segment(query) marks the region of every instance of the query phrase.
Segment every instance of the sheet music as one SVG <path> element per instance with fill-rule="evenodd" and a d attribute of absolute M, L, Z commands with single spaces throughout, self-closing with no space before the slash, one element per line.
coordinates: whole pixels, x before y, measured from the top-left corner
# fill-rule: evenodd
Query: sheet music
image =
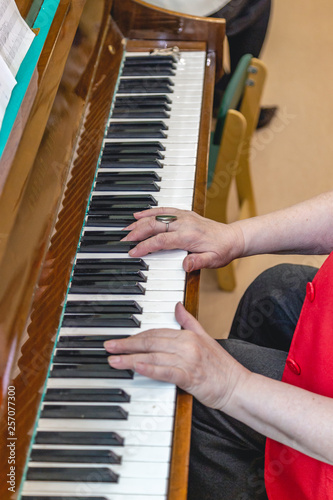
<path fill-rule="evenodd" d="M 35 35 L 34 34 L 21 16 L 14 0 L 0 0 L 0 54 L 14 76 L 16 76 L 18 70 L 26 54 L 30 47 Z"/>
<path fill-rule="evenodd" d="M 17 82 L 0 54 L 0 129 L 2 124 L 2 123 L 7 106 L 13 89 Z"/>

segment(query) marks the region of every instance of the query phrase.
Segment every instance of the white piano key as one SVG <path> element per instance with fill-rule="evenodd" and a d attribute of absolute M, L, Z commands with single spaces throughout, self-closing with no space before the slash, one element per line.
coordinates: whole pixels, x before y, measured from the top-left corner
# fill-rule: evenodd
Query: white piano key
<path fill-rule="evenodd" d="M 88 328 L 80 327 L 61 327 L 60 332 L 61 335 L 123 335 L 127 335 L 129 336 L 137 334 L 147 330 L 148 329 L 158 329 L 162 328 L 169 329 L 180 329 L 179 323 L 175 322 L 164 323 L 150 324 L 146 324 L 143 322 L 141 322 L 141 327 L 135 328 L 125 328 L 119 327 L 115 328 L 101 327 L 92 327 Z"/>
<path fill-rule="evenodd" d="M 145 463 L 139 462 L 125 462 L 121 464 L 109 464 L 97 463 L 92 467 L 101 468 L 107 468 L 117 474 L 119 474 L 122 479 L 143 478 L 154 478 L 165 479 L 168 477 L 169 469 L 169 463 L 152 462 L 150 461 Z M 30 469 L 37 468 L 55 468 L 64 467 L 68 469 L 79 467 L 81 469 L 91 468 L 92 464 L 81 463 L 79 464 L 67 463 L 65 462 L 60 464 L 56 462 L 30 462 L 29 467 Z"/>
<path fill-rule="evenodd" d="M 40 492 L 46 495 L 54 495 L 55 490 L 57 494 L 80 495 L 84 492 L 89 494 L 107 495 L 119 494 L 126 495 L 126 500 L 128 495 L 141 495 L 146 496 L 146 500 L 148 500 L 147 495 L 149 495 L 149 500 L 151 499 L 150 495 L 165 495 L 167 491 L 167 480 L 151 478 L 148 482 L 146 478 L 131 478 L 131 480 L 119 478 L 119 483 L 102 483 L 90 482 L 80 483 L 62 482 L 26 481 L 23 490 L 23 494 Z"/>
<path fill-rule="evenodd" d="M 138 192 L 132 191 L 114 191 L 110 190 L 101 192 L 102 191 L 93 191 L 91 196 L 113 196 L 121 194 L 124 195 L 132 195 L 132 197 L 135 193 L 146 194 L 153 194 L 154 198 L 163 197 L 163 198 L 170 197 L 170 199 L 179 198 L 185 198 L 193 199 L 193 190 L 189 188 L 181 188 L 177 189 L 174 193 L 165 193 L 162 187 L 161 190 L 157 192 L 139 191 Z"/>
<path fill-rule="evenodd" d="M 63 419 L 39 418 L 38 430 L 51 431 L 77 431 L 79 432 L 97 430 L 100 432 L 114 432 L 121 433 L 121 431 L 136 431 L 147 430 L 172 431 L 173 427 L 173 418 L 165 416 L 156 415 L 142 416 L 133 416 L 129 415 L 127 420 L 93 419 Z"/>
<path fill-rule="evenodd" d="M 160 190 L 167 189 L 177 190 L 180 189 L 190 189 L 193 193 L 193 180 L 169 179 L 165 179 L 161 173 L 162 179 L 160 180 L 154 180 L 155 184 L 159 187 Z M 101 193 L 101 195 L 109 193 L 107 191 L 102 191 L 98 190 L 93 192 L 94 197 L 96 193 Z M 143 191 L 139 190 L 137 191 L 131 191 L 132 194 L 138 194 Z M 123 191 L 119 190 L 118 192 L 120 195 Z M 154 196 L 154 191 L 150 191 Z M 136 180 L 137 184 L 141 181 L 137 181 Z M 96 189 L 96 182 L 95 187 Z"/>
<path fill-rule="evenodd" d="M 181 180 L 192 181 L 194 184 L 195 176 L 195 165 L 188 166 L 191 168 L 184 168 L 186 167 L 183 163 L 182 159 L 174 159 L 172 165 L 167 163 L 163 160 L 164 167 L 162 170 L 156 167 L 150 168 L 121 168 L 121 172 L 139 172 L 156 171 L 164 180 Z M 103 168 L 102 173 L 107 172 L 114 173 L 119 172 L 119 168 L 112 167 L 110 168 Z M 178 168 L 181 166 L 183 168 Z"/>
<path fill-rule="evenodd" d="M 153 260 L 147 261 L 147 255 L 146 257 L 142 259 L 149 267 L 148 271 L 155 270 L 177 270 L 182 269 L 182 267 L 183 257 L 178 260 L 163 260 L 165 259 Z M 79 259 L 78 257 L 77 262 L 81 262 L 80 263 L 84 261 L 83 255 L 89 255 L 87 254 L 83 254 L 81 253 Z M 127 255 L 129 254 L 125 254 L 126 256 L 126 260 L 130 260 L 131 258 Z M 97 254 L 93 254 L 95 259 L 99 258 Z"/>
<path fill-rule="evenodd" d="M 83 387 L 92 389 L 93 388 L 98 389 L 109 388 L 118 388 L 120 387 L 126 391 L 130 391 L 137 389 L 148 391 L 159 388 L 163 389 L 167 388 L 175 390 L 175 385 L 147 378 L 136 373 L 134 373 L 133 379 L 119 379 L 87 378 L 49 378 L 47 382 L 47 388 L 81 388 Z"/>
<path fill-rule="evenodd" d="M 82 405 L 91 407 L 96 406 L 102 406 L 106 407 L 113 406 L 121 406 L 124 411 L 128 412 L 132 416 L 144 416 L 151 415 L 173 417 L 174 413 L 174 402 L 163 402 L 163 405 L 155 402 L 148 402 L 146 401 L 142 402 L 132 401 L 127 403 L 111 402 L 100 402 L 96 403 L 88 402 L 83 403 L 77 402 L 64 402 L 58 401 L 58 404 L 62 406 L 64 405 L 73 407 Z M 51 402 L 45 402 L 42 404 L 42 408 L 46 408 L 48 406 L 56 406 L 57 404 L 54 400 Z"/>
<path fill-rule="evenodd" d="M 177 116 L 177 113 L 174 118 L 173 114 L 168 118 L 152 118 L 148 121 L 152 123 L 156 122 L 159 123 L 163 122 L 171 131 L 171 127 L 174 130 L 185 129 L 192 132 L 195 130 L 198 134 L 199 126 L 199 121 L 186 119 L 186 117 Z M 125 118 L 110 118 L 109 124 L 118 124 L 131 122 L 140 123 L 146 123 L 148 119 L 142 118 L 137 118 L 133 119 Z"/>
<path fill-rule="evenodd" d="M 25 481 L 23 494 L 40 496 L 44 494 L 64 496 L 103 496 L 108 500 L 166 500 L 168 471 L 171 450 L 173 418 L 168 416 L 164 428 L 168 430 L 162 432 L 159 424 L 165 417 L 154 415 L 170 415 L 174 410 L 176 391 L 175 385 L 152 380 L 135 373 L 133 379 L 86 379 L 48 378 L 47 388 L 123 388 L 131 395 L 131 403 L 120 404 L 124 409 L 129 408 L 130 418 L 126 421 L 63 419 L 59 428 L 59 419 L 40 419 L 39 424 L 48 428 L 54 424 L 54 429 L 65 430 L 67 425 L 74 430 L 95 430 L 110 429 L 111 424 L 123 425 L 130 424 L 131 428 L 119 429 L 119 433 L 125 438 L 125 447 L 99 447 L 103 449 L 112 449 L 123 457 L 123 464 L 115 470 L 121 475 L 118 484 L 85 483 Z M 192 203 L 203 84 L 206 55 L 203 51 L 183 52 L 176 65 L 175 75 L 171 77 L 174 92 L 168 95 L 171 100 L 170 118 L 162 119 L 168 127 L 166 139 L 105 139 L 104 143 L 127 142 L 161 142 L 165 148 L 162 169 L 154 169 L 162 176 L 161 189 L 156 198 L 159 206 L 173 206 L 190 210 Z M 136 300 L 144 309 L 143 315 L 137 315 L 143 326 L 134 329 L 114 328 L 61 328 L 58 336 L 134 334 L 149 328 L 180 328 L 174 317 L 175 303 L 183 300 L 183 290 L 160 290 L 164 283 L 171 284 L 174 280 L 184 283 L 185 279 L 182 263 L 187 253 L 183 251 L 165 251 L 143 257 L 150 269 L 144 272 L 149 281 L 142 286 L 149 288 L 144 296 L 129 295 L 83 294 L 68 294 L 67 300 Z M 77 259 L 130 258 L 128 254 L 94 253 L 79 253 Z M 34 445 L 35 448 L 48 448 L 53 445 Z M 189 189 L 190 193 L 184 193 L 181 189 Z M 51 465 L 34 463 L 42 467 Z M 138 52 L 126 56 L 137 56 Z M 71 446 L 73 450 L 81 446 Z M 108 192 L 99 192 L 102 196 Z M 179 271 L 182 277 L 178 281 Z M 75 464 L 67 464 L 69 468 Z M 157 291 L 156 283 L 160 284 Z"/>
<path fill-rule="evenodd" d="M 140 495 L 136 494 L 132 495 L 114 494 L 107 494 L 103 493 L 103 500 L 147 500 L 146 494 Z M 42 500 L 42 495 L 38 492 L 28 494 L 25 492 L 26 497 L 32 500 L 38 500 L 39 498 Z M 166 495 L 149 495 L 149 500 L 166 500 Z M 91 499 L 91 494 L 86 492 L 81 492 L 79 497 L 83 499 L 87 498 Z M 101 495 L 94 495 L 93 499 L 94 498 L 98 499 Z M 58 495 L 60 499 L 65 497 L 65 495 Z"/>
<path fill-rule="evenodd" d="M 175 249 L 177 250 L 161 250 L 152 254 L 142 257 L 149 266 L 152 261 L 163 261 L 172 260 L 182 262 L 187 255 L 187 251 Z M 78 252 L 77 255 L 78 258 L 110 258 L 110 253 L 86 253 Z M 126 259 L 126 258 L 130 259 L 132 258 L 129 254 L 125 253 L 112 253 L 112 258 Z"/>
<path fill-rule="evenodd" d="M 68 300 L 99 300 L 103 301 L 120 300 L 135 300 L 140 305 L 145 308 L 150 306 L 152 310 L 154 308 L 154 304 L 156 305 L 157 311 L 159 306 L 163 307 L 163 304 L 171 303 L 173 304 L 183 301 L 183 291 L 177 291 L 179 292 L 171 291 L 149 291 L 143 296 L 126 295 L 118 294 L 120 295 L 104 294 L 76 294 L 68 293 Z"/>
<path fill-rule="evenodd" d="M 138 387 L 131 386 L 127 388 L 127 394 L 131 397 L 131 402 L 140 403 L 155 403 L 161 402 L 166 405 L 170 403 L 174 405 L 176 398 L 176 393 L 175 386 L 172 384 L 161 383 L 155 381 L 156 383 L 150 386 L 149 390 Z M 58 387 L 57 383 L 57 379 L 48 379 L 47 384 L 47 388 L 56 388 L 61 389 L 65 387 L 60 386 L 65 379 L 58 379 L 62 381 Z M 113 388 L 120 388 L 123 382 L 119 380 L 118 382 L 113 381 Z M 82 382 L 74 387 L 76 388 L 86 389 L 87 388 Z M 117 403 L 126 405 L 130 403 Z M 93 386 L 97 389 L 99 386 Z M 102 389 L 106 387 L 99 387 Z"/>
<path fill-rule="evenodd" d="M 167 291 L 180 291 L 184 290 L 184 281 L 180 280 L 171 280 L 162 282 L 150 281 L 145 282 L 141 283 L 143 287 L 146 291 L 164 290 Z M 116 289 L 116 280 L 115 282 L 114 289 L 115 291 Z M 134 297 L 138 294 L 133 294 Z"/>
<path fill-rule="evenodd" d="M 56 450 L 60 449 L 73 450 L 80 452 L 84 450 L 109 450 L 122 458 L 122 462 L 170 462 L 171 448 L 168 446 L 158 446 L 154 447 L 150 446 L 111 446 L 67 445 L 35 444 L 32 449 L 39 450 Z"/>

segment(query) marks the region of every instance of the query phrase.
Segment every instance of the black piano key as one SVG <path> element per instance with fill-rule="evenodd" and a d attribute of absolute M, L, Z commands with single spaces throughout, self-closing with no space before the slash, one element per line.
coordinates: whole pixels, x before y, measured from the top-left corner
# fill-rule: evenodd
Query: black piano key
<path fill-rule="evenodd" d="M 111 211 L 112 205 L 118 205 L 122 204 L 134 206 L 135 205 L 140 206 L 146 205 L 157 206 L 156 198 L 152 194 L 148 194 L 143 193 L 139 194 L 120 194 L 102 194 L 97 196 L 93 196 L 91 200 L 90 206 L 99 206 L 107 207 Z"/>
<path fill-rule="evenodd" d="M 131 313 L 142 314 L 142 307 L 135 301 L 91 301 L 72 301 L 67 301 L 65 310 L 66 314 L 71 313 L 118 313 Z M 75 272 L 85 274 L 85 272 L 93 271 L 99 267 L 104 267 L 104 265 L 107 270 L 107 265 L 105 264 L 98 263 L 98 266 L 93 266 L 91 263 L 82 269 L 75 266 Z"/>
<path fill-rule="evenodd" d="M 139 106 L 156 105 L 163 105 L 172 106 L 172 101 L 171 96 L 158 94 L 160 95 L 134 95 L 120 96 L 118 95 L 115 102 L 120 106 L 126 106 L 130 107 L 134 109 Z"/>
<path fill-rule="evenodd" d="M 132 215 L 107 215 L 91 214 L 87 216 L 86 225 L 89 227 L 125 227 L 130 224 L 136 221 L 135 217 Z"/>
<path fill-rule="evenodd" d="M 156 183 L 155 181 L 149 180 L 144 181 L 126 180 L 119 180 L 111 181 L 107 179 L 103 179 L 98 181 L 97 179 L 95 189 L 97 191 L 132 191 L 136 192 L 140 191 L 149 192 L 156 192 L 160 191 L 160 187 Z M 129 167 L 132 168 L 133 164 Z"/>
<path fill-rule="evenodd" d="M 124 439 L 118 434 L 114 432 L 102 431 L 104 432 L 90 432 L 62 431 L 38 431 L 36 435 L 35 442 L 37 444 L 49 444 L 72 445 L 115 446 L 124 446 Z"/>
<path fill-rule="evenodd" d="M 128 110 L 133 111 L 137 110 L 139 113 L 143 110 L 152 111 L 171 111 L 172 107 L 168 97 L 159 95 L 157 96 L 148 96 L 137 95 L 133 96 L 118 96 L 115 101 L 113 109 L 113 113 L 116 110 Z"/>
<path fill-rule="evenodd" d="M 169 94 L 174 92 L 171 86 L 167 84 L 161 84 L 163 83 L 158 84 L 156 83 L 144 86 L 140 86 L 138 83 L 136 86 L 123 83 L 120 83 L 118 90 L 119 94 L 143 93 L 145 94 L 150 93 L 154 93 Z"/>
<path fill-rule="evenodd" d="M 75 463 L 102 463 L 121 464 L 121 456 L 119 456 L 110 450 L 100 449 L 93 450 L 89 449 L 81 449 L 77 450 L 73 449 L 39 449 L 35 448 L 31 450 L 30 460 L 34 462 L 52 462 Z"/>
<path fill-rule="evenodd" d="M 132 214 L 134 213 L 135 209 L 142 210 L 148 209 L 153 206 L 149 201 L 135 201 L 137 200 L 130 201 L 127 199 L 119 200 L 112 198 L 107 195 L 103 195 L 99 196 L 93 196 L 90 203 L 88 212 L 89 214 L 96 213 L 97 211 L 102 209 L 107 211 L 107 213 L 118 214 L 124 212 L 124 214 L 131 213 L 128 211 L 132 210 Z"/>
<path fill-rule="evenodd" d="M 102 268 L 109 269 L 118 269 L 139 270 L 148 270 L 149 268 L 148 264 L 141 258 L 124 258 L 114 259 L 77 259 L 75 266 L 75 270 L 78 272 L 81 268 L 84 272 L 85 269 L 98 269 Z M 121 306 L 122 302 L 117 305 Z"/>
<path fill-rule="evenodd" d="M 106 364 L 96 364 L 92 365 L 88 364 L 77 365 L 73 364 L 69 365 L 53 365 L 50 375 L 51 378 L 93 378 L 126 379 L 132 379 L 134 374 L 132 370 L 117 370 L 113 368 Z"/>
<path fill-rule="evenodd" d="M 48 388 L 44 397 L 44 401 L 59 401 L 82 402 L 119 402 L 123 403 L 130 402 L 130 397 L 124 390 L 119 388 L 107 389 L 100 389 L 92 388 L 94 389 L 84 388 Z"/>
<path fill-rule="evenodd" d="M 120 80 L 120 85 L 124 85 L 126 87 L 150 87 L 150 86 L 154 87 L 162 85 L 169 85 L 173 86 L 175 85 L 171 78 L 167 77 L 157 78 L 125 78 L 121 77 Z"/>
<path fill-rule="evenodd" d="M 77 280 L 77 278 L 73 278 L 71 285 L 70 292 L 80 294 L 89 294 L 93 293 L 100 294 L 107 294 L 144 295 L 145 293 L 145 288 L 138 282 L 132 282 L 114 281 L 106 280 L 102 281 L 96 280 Z M 109 251 L 108 249 L 103 251 Z"/>
<path fill-rule="evenodd" d="M 128 154 L 135 155 L 150 154 L 159 157 L 160 151 L 165 151 L 165 147 L 158 141 L 140 142 L 105 142 L 103 150 L 103 154 L 112 154 L 117 155 Z"/>
<path fill-rule="evenodd" d="M 136 108 L 124 107 L 119 107 L 114 108 L 112 115 L 113 119 L 119 118 L 120 119 L 129 119 L 127 118 L 136 119 L 166 119 L 170 118 L 170 114 L 162 107 L 155 107 L 157 108 L 149 107 Z"/>
<path fill-rule="evenodd" d="M 103 150 L 102 159 L 106 161 L 114 161 L 121 160 L 136 161 L 141 163 L 148 162 L 152 162 L 156 160 L 160 160 L 164 159 L 165 155 L 159 150 L 152 150 L 147 146 L 148 151 L 145 151 L 145 149 L 133 148 L 136 152 L 131 149 L 128 150 L 116 151 L 105 148 Z M 109 142 L 105 145 L 110 144 Z"/>
<path fill-rule="evenodd" d="M 123 203 L 124 204 L 139 204 L 137 205 L 145 204 L 153 206 L 157 206 L 157 202 L 155 198 L 152 194 L 123 194 L 119 193 L 114 195 L 101 195 L 92 197 L 91 204 L 105 206 L 110 209 L 113 204 L 119 205 Z"/>
<path fill-rule="evenodd" d="M 166 55 L 156 54 L 157 55 L 150 54 L 152 55 L 147 55 L 141 56 L 143 55 L 133 56 L 127 56 L 125 60 L 125 64 L 128 65 L 136 64 L 140 64 L 144 65 L 148 63 L 149 65 L 152 61 L 156 61 L 160 64 L 178 63 L 178 60 L 176 56 L 171 54 Z"/>
<path fill-rule="evenodd" d="M 53 363 L 58 364 L 90 364 L 107 363 L 108 354 L 103 347 L 101 350 L 85 348 L 81 349 L 67 349 L 57 348 L 56 353 L 53 358 Z"/>
<path fill-rule="evenodd" d="M 89 209 L 88 217 L 93 216 L 99 215 L 100 216 L 109 217 L 109 213 L 112 212 L 113 216 L 117 215 L 123 217 L 128 215 L 133 216 L 134 213 L 138 212 L 152 208 L 151 204 L 141 203 L 113 203 L 109 206 L 108 202 L 103 201 L 101 202 L 96 202 L 92 199 Z M 108 190 L 107 186 L 102 189 L 95 189 L 100 191 L 104 190 Z"/>
<path fill-rule="evenodd" d="M 148 264 L 141 258 L 130 257 L 132 258 L 106 259 L 80 259 L 79 257 L 75 263 L 75 269 L 86 269 L 87 267 L 91 269 L 98 269 L 103 266 L 106 269 L 135 269 L 148 270 L 149 268 Z"/>
<path fill-rule="evenodd" d="M 107 137 L 110 138 L 167 138 L 167 134 L 165 132 L 168 127 L 162 121 L 158 121 L 146 122 L 148 121 L 136 122 L 130 121 L 128 122 L 114 123 L 110 123 L 108 128 Z"/>
<path fill-rule="evenodd" d="M 130 158 L 120 158 L 116 160 L 107 158 L 106 156 L 102 156 L 101 162 L 98 169 L 117 168 L 121 169 L 124 168 L 143 168 L 147 169 L 156 168 L 161 169 L 165 166 L 157 159 L 151 159 L 147 158 L 142 160 L 138 160 L 137 158 L 128 159 Z"/>
<path fill-rule="evenodd" d="M 96 496 L 90 497 L 84 496 L 83 498 L 80 494 L 80 496 L 53 496 L 45 495 L 41 496 L 32 494 L 30 495 L 23 495 L 20 500 L 109 500 L 105 497 Z"/>
<path fill-rule="evenodd" d="M 127 420 L 128 414 L 121 406 L 115 405 L 67 405 L 47 404 L 42 407 L 41 416 L 42 418 L 67 419 L 99 419 L 122 420 Z"/>
<path fill-rule="evenodd" d="M 133 65 L 133 66 L 124 67 L 122 71 L 122 76 L 126 77 L 127 76 L 140 77 L 154 76 L 158 77 L 163 76 L 175 76 L 175 72 L 172 68 L 168 67 L 160 67 L 151 65 L 146 67 L 138 66 Z"/>
<path fill-rule="evenodd" d="M 95 242 L 82 240 L 80 246 L 80 251 L 86 253 L 127 253 L 139 243 L 137 242 L 133 242 L 123 241 L 125 242 L 117 241 L 97 241 Z"/>
<path fill-rule="evenodd" d="M 91 468 L 87 467 L 83 468 L 69 467 L 30 467 L 27 472 L 27 481 L 59 481 L 82 482 L 107 483 L 114 483 L 118 482 L 118 475 L 108 468 L 96 467 Z"/>
<path fill-rule="evenodd" d="M 119 86 L 117 91 L 119 94 L 124 93 L 169 93 L 173 92 L 172 87 L 174 86 L 174 82 L 168 77 L 163 77 L 159 78 L 120 78 Z"/>
<path fill-rule="evenodd" d="M 123 230 L 125 231 L 118 230 L 110 231 L 104 230 L 106 231 L 88 231 L 83 234 L 82 238 L 86 241 L 119 241 L 123 238 L 129 234 L 129 231 Z"/>
<path fill-rule="evenodd" d="M 121 328 L 128 327 L 128 328 L 135 327 L 140 327 L 140 321 L 136 317 L 131 314 L 104 314 L 82 314 L 65 314 L 63 319 L 62 326 L 65 327 L 78 327 L 93 328 L 104 327 L 108 327 L 112 328 L 117 327 Z"/>
<path fill-rule="evenodd" d="M 89 335 L 71 336 L 63 335 L 58 338 L 57 346 L 61 348 L 96 348 L 103 349 L 106 341 L 113 339 L 118 339 L 127 338 L 129 335 Z"/>
<path fill-rule="evenodd" d="M 147 282 L 147 277 L 143 274 L 141 270 L 119 269 L 121 268 L 114 269 L 110 269 L 101 267 L 100 269 L 86 269 L 84 272 L 82 269 L 78 273 L 74 267 L 74 276 L 77 283 L 80 279 L 84 280 L 88 279 L 95 280 L 99 280 L 103 281 L 109 279 L 112 281 L 116 280 L 125 281 Z M 66 313 L 68 312 L 66 309 Z"/>
<path fill-rule="evenodd" d="M 154 171 L 128 171 L 124 172 L 118 171 L 120 172 L 102 172 L 98 173 L 96 181 L 106 180 L 110 181 L 134 181 L 140 183 L 143 181 L 157 181 L 157 182 L 161 181 L 161 177 Z"/>

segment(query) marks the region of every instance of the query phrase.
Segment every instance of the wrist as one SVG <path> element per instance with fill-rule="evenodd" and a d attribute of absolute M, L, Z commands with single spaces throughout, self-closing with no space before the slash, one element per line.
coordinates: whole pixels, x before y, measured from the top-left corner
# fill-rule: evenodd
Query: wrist
<path fill-rule="evenodd" d="M 233 243 L 230 250 L 230 261 L 241 257 L 245 256 L 245 240 L 244 233 L 242 229 L 242 221 L 237 221 L 228 225 L 229 229 L 233 232 Z"/>

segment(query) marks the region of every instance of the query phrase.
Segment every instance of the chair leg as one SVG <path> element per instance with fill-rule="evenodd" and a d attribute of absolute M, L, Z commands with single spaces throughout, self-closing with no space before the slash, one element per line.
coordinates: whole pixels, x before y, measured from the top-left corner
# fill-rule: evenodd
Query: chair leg
<path fill-rule="evenodd" d="M 229 110 L 224 127 L 223 135 L 215 167 L 213 182 L 207 192 L 207 199 L 205 216 L 218 222 L 227 223 L 227 206 L 228 196 L 232 179 L 234 178 L 238 171 L 238 162 L 246 127 L 246 119 L 237 111 L 233 110 Z M 233 262 L 227 266 L 217 270 L 219 288 L 226 291 L 231 291 L 236 287 L 236 282 Z"/>
<path fill-rule="evenodd" d="M 239 203 L 240 208 L 240 212 L 239 219 L 243 219 L 252 217 L 256 216 L 256 207 L 251 177 L 250 170 L 249 160 L 247 151 L 242 151 L 239 162 L 239 168 L 236 177 L 237 192 Z"/>
<path fill-rule="evenodd" d="M 234 262 L 232 262 L 226 266 L 222 268 L 217 269 L 217 275 L 219 288 L 225 291 L 233 291 L 236 286 L 236 279 L 235 275 Z"/>

